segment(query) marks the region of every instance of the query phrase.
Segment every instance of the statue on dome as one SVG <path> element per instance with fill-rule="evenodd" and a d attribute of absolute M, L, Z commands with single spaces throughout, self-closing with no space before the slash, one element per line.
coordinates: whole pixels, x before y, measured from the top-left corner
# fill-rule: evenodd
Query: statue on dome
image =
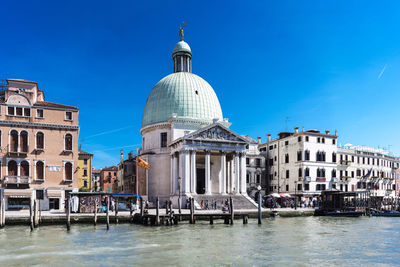
<path fill-rule="evenodd" d="M 184 39 L 184 28 L 187 24 L 187 22 L 186 22 L 182 25 L 184 26 L 181 26 L 179 31 L 179 35 L 181 39 L 182 42 Z"/>

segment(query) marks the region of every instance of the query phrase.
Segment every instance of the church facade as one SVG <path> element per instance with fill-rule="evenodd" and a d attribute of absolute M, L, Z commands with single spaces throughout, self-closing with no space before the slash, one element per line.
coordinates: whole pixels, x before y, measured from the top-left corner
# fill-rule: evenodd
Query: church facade
<path fill-rule="evenodd" d="M 143 115 L 141 132 L 142 138 L 142 148 L 140 153 L 152 165 L 147 174 L 148 186 L 148 197 L 153 203 L 158 196 L 161 201 L 172 200 L 176 207 L 180 195 L 182 206 L 189 197 L 194 197 L 197 207 L 202 199 L 217 200 L 225 198 L 229 195 L 233 196 L 246 207 L 254 207 L 255 203 L 247 196 L 246 187 L 246 152 L 249 147 L 248 139 L 232 131 L 228 119 L 223 118 L 222 111 L 217 95 L 211 86 L 202 78 L 192 73 L 192 53 L 190 47 L 183 39 L 183 32 L 181 28 L 181 39 L 175 46 L 172 53 L 173 63 L 173 73 L 160 80 L 152 90 L 147 100 Z"/>

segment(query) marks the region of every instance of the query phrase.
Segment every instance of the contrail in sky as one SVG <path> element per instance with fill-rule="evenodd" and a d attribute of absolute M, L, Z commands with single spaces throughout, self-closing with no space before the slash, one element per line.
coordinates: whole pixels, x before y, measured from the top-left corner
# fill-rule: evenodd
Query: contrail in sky
<path fill-rule="evenodd" d="M 95 137 L 108 134 L 124 130 L 130 128 L 134 127 L 132 126 L 126 126 L 128 127 L 124 127 L 111 130 L 102 132 L 92 135 L 81 138 L 82 140 L 87 139 L 94 137 Z"/>
<path fill-rule="evenodd" d="M 132 147 L 138 147 L 142 145 L 140 144 L 131 144 L 133 145 L 128 145 L 115 147 L 102 149 L 99 150 L 95 150 L 93 153 L 100 151 L 108 151 L 118 149 Z"/>
<path fill-rule="evenodd" d="M 378 76 L 377 80 L 379 80 L 382 76 L 386 69 L 387 65 L 386 63 Z"/>

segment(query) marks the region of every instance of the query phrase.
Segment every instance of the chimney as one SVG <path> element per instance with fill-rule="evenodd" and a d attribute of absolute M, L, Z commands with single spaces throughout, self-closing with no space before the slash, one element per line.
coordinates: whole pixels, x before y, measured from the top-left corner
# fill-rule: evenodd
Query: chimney
<path fill-rule="evenodd" d="M 299 127 L 295 126 L 297 127 L 294 127 L 294 133 L 297 134 L 298 132 Z"/>
<path fill-rule="evenodd" d="M 123 162 L 123 151 L 121 148 L 120 153 L 120 160 L 122 164 Z"/>
<path fill-rule="evenodd" d="M 267 134 L 267 142 L 268 144 L 271 140 L 271 134 Z"/>
<path fill-rule="evenodd" d="M 261 137 L 257 137 L 258 143 L 259 144 L 261 144 Z"/>
<path fill-rule="evenodd" d="M 328 136 L 330 132 L 329 130 L 325 130 L 325 132 Z"/>
<path fill-rule="evenodd" d="M 337 130 L 335 130 L 335 136 L 337 136 Z"/>

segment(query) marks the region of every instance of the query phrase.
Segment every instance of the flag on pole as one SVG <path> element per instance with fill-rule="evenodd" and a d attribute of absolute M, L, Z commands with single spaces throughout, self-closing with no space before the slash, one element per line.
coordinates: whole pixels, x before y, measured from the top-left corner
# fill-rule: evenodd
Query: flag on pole
<path fill-rule="evenodd" d="M 138 166 L 139 166 L 147 170 L 149 170 L 151 166 L 151 164 L 150 164 L 144 160 L 142 159 L 138 156 L 137 157 L 138 160 L 137 161 Z"/>

